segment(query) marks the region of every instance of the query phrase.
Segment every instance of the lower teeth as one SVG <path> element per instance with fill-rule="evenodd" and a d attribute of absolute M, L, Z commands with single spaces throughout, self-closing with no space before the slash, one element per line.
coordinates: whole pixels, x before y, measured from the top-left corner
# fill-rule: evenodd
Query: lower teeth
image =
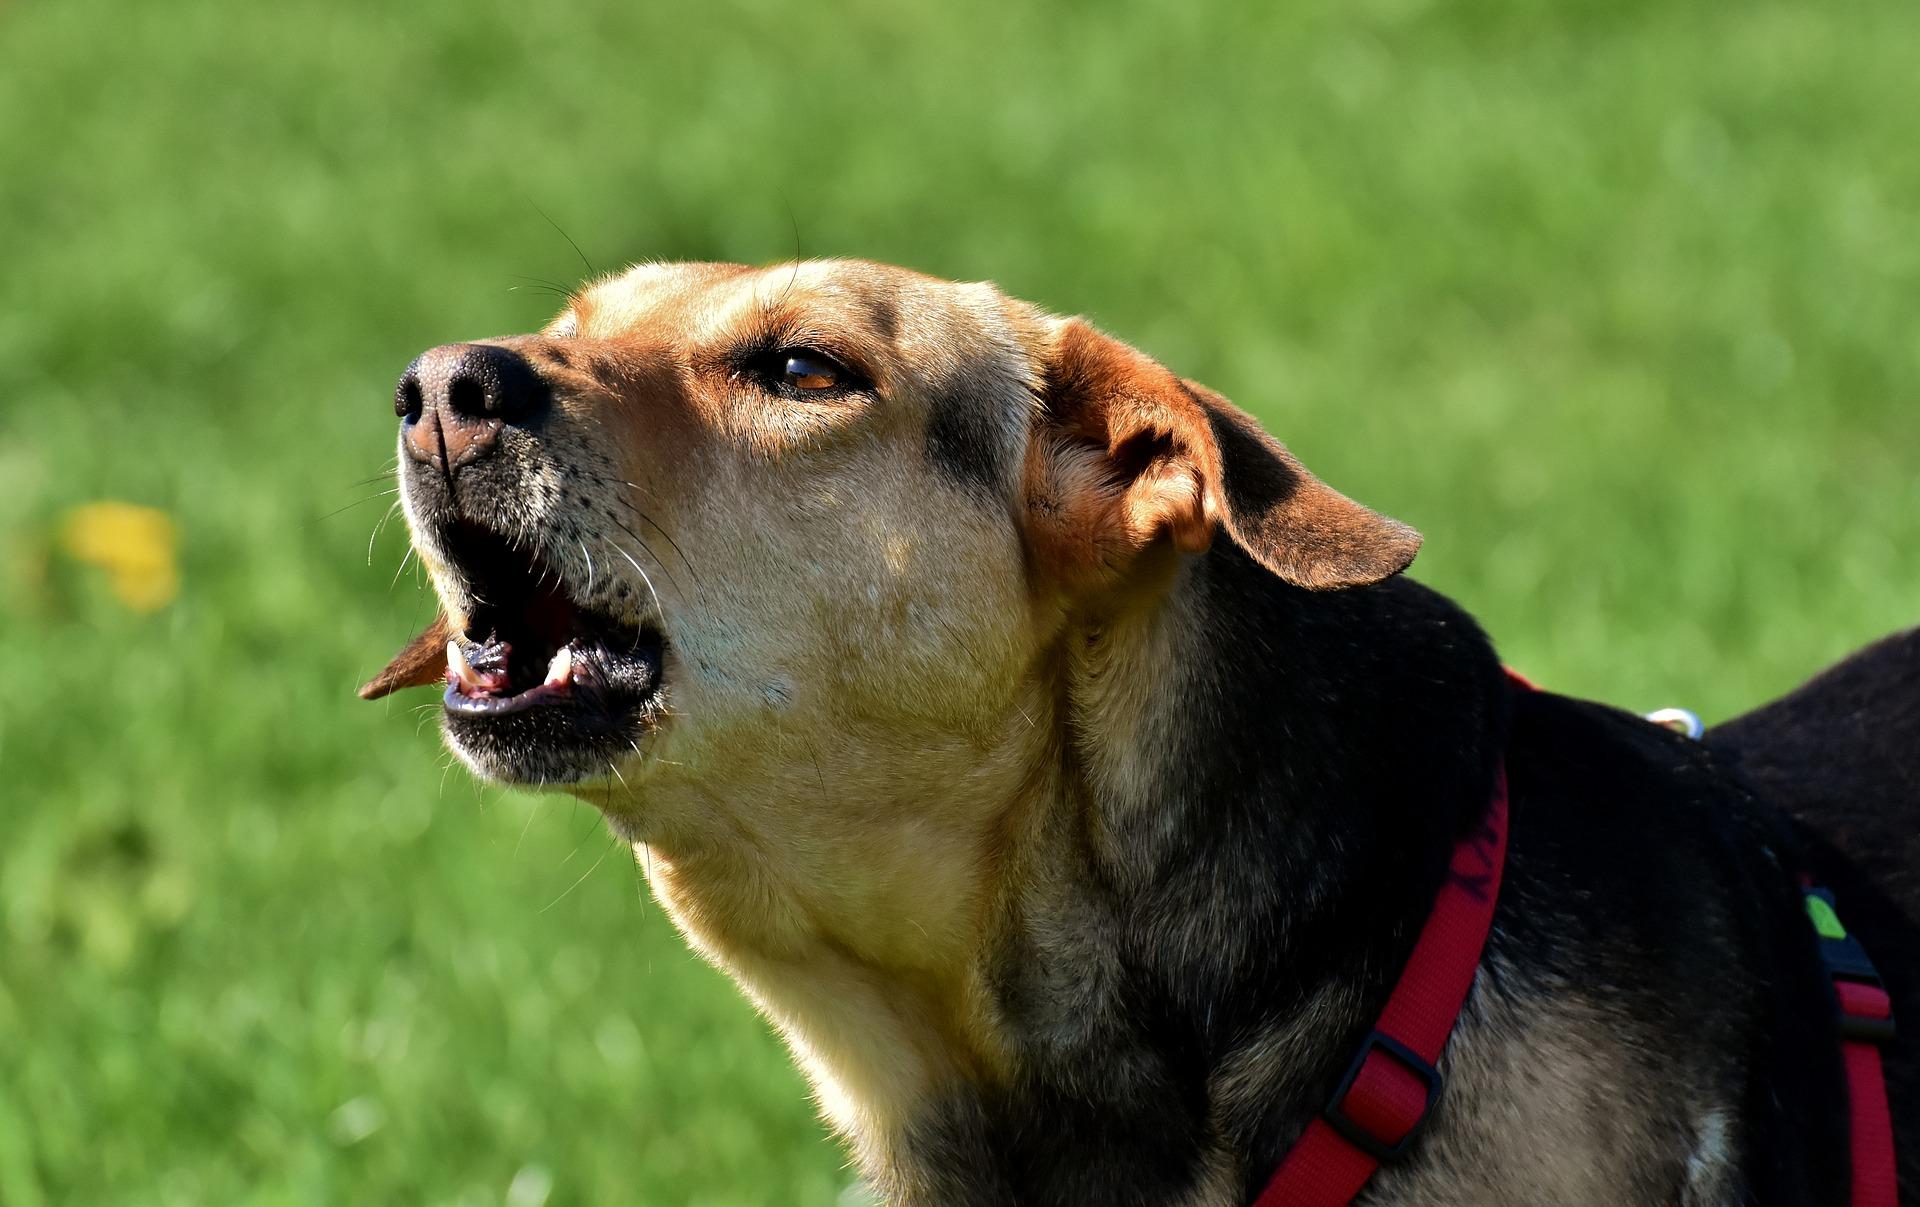
<path fill-rule="evenodd" d="M 554 655 L 548 666 L 544 683 L 551 686 L 563 686 L 571 682 L 573 671 L 573 660 L 571 644 L 562 645 Z"/>

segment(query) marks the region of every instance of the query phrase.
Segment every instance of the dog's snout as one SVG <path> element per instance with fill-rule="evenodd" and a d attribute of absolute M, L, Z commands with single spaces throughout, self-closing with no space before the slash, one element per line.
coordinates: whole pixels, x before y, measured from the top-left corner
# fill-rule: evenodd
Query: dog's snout
<path fill-rule="evenodd" d="M 453 344 L 431 349 L 410 364 L 396 387 L 395 412 L 402 421 L 406 449 L 417 460 L 438 466 L 450 476 L 461 467 L 492 452 L 504 425 L 526 423 L 543 410 L 549 398 L 548 387 L 525 357 L 508 348 L 481 344 Z"/>

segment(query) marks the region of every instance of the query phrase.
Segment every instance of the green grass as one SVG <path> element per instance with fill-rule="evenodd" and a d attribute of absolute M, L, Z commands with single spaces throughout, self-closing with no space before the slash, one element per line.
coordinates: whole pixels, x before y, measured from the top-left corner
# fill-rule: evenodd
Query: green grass
<path fill-rule="evenodd" d="M 581 267 L 542 209 L 603 269 L 632 258 L 860 254 L 1003 285 L 1063 311 L 1082 311 L 1254 409 L 1323 476 L 1428 534 L 1417 572 L 1477 610 L 1511 660 L 1548 684 L 1641 708 L 1682 701 L 1720 718 L 1920 612 L 1920 158 L 1912 150 L 1918 7 L 1892 0 L 1850 4 L 1364 0 L 1226 9 L 1180 3 L 971 6 L 880 0 L 805 10 L 758 1 L 690 7 L 203 0 L 0 0 L 0 1203 L 468 1203 L 831 1204 L 849 1180 L 777 1044 L 723 980 L 688 955 L 626 859 L 582 807 L 473 787 L 406 700 L 369 707 L 350 692 L 428 613 L 393 526 L 368 546 L 392 435 L 387 399 L 399 367 L 428 344 L 533 326 Z M 95 498 L 164 507 L 181 527 L 183 588 L 170 608 L 137 616 L 58 548 L 62 514 Z"/>

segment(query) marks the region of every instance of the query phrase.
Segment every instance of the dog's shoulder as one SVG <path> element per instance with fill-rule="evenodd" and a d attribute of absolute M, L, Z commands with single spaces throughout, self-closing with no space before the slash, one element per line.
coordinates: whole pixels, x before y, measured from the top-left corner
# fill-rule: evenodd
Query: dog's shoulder
<path fill-rule="evenodd" d="M 1507 877 L 1488 960 L 1493 1017 L 1537 1045 L 1553 1035 L 1528 1030 L 1527 1019 L 1554 1018 L 1559 1034 L 1554 1051 L 1608 1064 L 1601 1081 L 1623 1107 L 1616 1121 L 1653 1154 L 1663 1146 L 1686 1145 L 1687 1163 L 1717 1145 L 1740 1155 L 1741 1175 L 1763 1202 L 1775 1187 L 1797 1202 L 1839 1178 L 1841 1087 L 1836 1048 L 1805 1039 L 1831 1033 L 1831 1009 L 1795 878 L 1804 858 L 1788 820 L 1731 772 L 1713 749 L 1618 709 L 1543 692 L 1524 692 L 1515 700 L 1508 757 L 1513 797 L 1513 826 Z"/>

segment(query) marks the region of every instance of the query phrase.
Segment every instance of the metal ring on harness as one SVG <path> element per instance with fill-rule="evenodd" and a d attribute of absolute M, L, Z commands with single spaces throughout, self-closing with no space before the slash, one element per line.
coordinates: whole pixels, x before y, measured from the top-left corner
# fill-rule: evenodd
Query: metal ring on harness
<path fill-rule="evenodd" d="M 1698 715 L 1687 709 L 1674 707 L 1660 709 L 1646 714 L 1645 719 L 1655 724 L 1671 730 L 1693 740 L 1698 740 L 1703 736 L 1705 727 Z"/>

